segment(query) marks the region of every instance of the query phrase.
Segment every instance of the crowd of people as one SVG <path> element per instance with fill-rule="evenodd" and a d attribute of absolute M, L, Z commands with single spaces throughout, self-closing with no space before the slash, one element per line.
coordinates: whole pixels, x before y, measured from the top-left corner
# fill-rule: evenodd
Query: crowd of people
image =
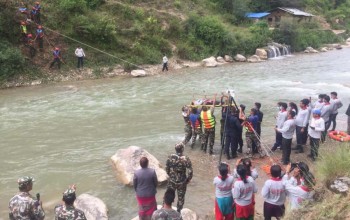
<path fill-rule="evenodd" d="M 53 49 L 52 52 L 53 59 L 50 64 L 49 69 L 53 68 L 56 63 L 59 70 L 63 61 L 61 53 L 61 49 L 57 46 L 55 46 L 49 42 L 44 29 L 42 25 L 41 16 L 41 10 L 42 8 L 40 2 L 35 2 L 30 12 L 26 3 L 21 2 L 17 12 L 19 14 L 21 38 L 21 41 L 28 49 L 30 57 L 33 58 L 37 52 L 37 47 L 40 53 L 44 51 L 44 38 Z M 75 55 L 77 58 L 77 69 L 83 68 L 83 61 L 85 54 L 82 48 L 78 46 L 75 51 Z M 36 47 L 35 42 L 38 42 Z"/>
<path fill-rule="evenodd" d="M 343 105 L 336 92 L 331 92 L 330 96 L 326 94 L 320 94 L 317 101 L 311 103 L 311 98 L 305 98 L 299 101 L 299 109 L 296 103 L 292 102 L 288 103 L 278 101 L 277 105 L 279 110 L 276 116 L 275 130 L 276 134 L 275 142 L 271 148 L 263 145 L 261 141 L 261 124 L 263 120 L 263 113 L 261 110 L 261 103 L 256 102 L 247 116 L 245 112 L 245 105 L 236 106 L 233 102 L 233 98 L 228 94 L 223 94 L 220 101 L 216 101 L 216 97 L 212 100 L 206 100 L 200 103 L 193 102 L 191 106 L 183 106 L 182 113 L 185 124 L 185 137 L 183 141 L 184 144 L 190 143 L 191 148 L 194 148 L 198 135 L 201 142 L 201 149 L 206 153 L 209 142 L 209 154 L 213 154 L 213 149 L 215 137 L 216 123 L 216 118 L 214 115 L 214 107 L 217 106 L 221 107 L 220 133 L 221 137 L 221 144 L 228 160 L 237 157 L 238 153 L 242 153 L 243 141 L 242 134 L 245 129 L 245 133 L 247 150 L 247 157 L 251 157 L 257 152 L 261 158 L 272 153 L 279 148 L 282 150 L 282 157 L 281 162 L 286 166 L 290 161 L 290 155 L 293 148 L 298 153 L 303 153 L 308 138 L 310 141 L 311 150 L 308 156 L 314 161 L 318 156 L 319 141 L 324 142 L 328 131 L 332 125 L 331 131 L 336 129 L 336 118 L 339 110 Z M 292 140 L 295 133 L 296 135 L 296 146 L 292 148 Z"/>

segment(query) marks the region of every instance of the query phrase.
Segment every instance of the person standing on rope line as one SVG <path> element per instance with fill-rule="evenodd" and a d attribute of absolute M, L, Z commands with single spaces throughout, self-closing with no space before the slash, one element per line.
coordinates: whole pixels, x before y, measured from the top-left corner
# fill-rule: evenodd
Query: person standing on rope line
<path fill-rule="evenodd" d="M 193 134 L 192 135 L 192 130 L 191 123 L 189 117 L 189 108 L 187 106 L 183 106 L 182 109 L 182 115 L 185 123 L 185 127 L 184 129 L 185 133 L 185 137 L 183 141 L 184 145 L 185 145 L 190 141 Z"/>
<path fill-rule="evenodd" d="M 37 24 L 41 24 L 41 17 L 40 19 L 41 13 L 41 7 L 40 2 L 35 2 L 35 6 L 34 6 L 36 10 L 36 22 Z"/>
<path fill-rule="evenodd" d="M 202 124 L 204 128 L 204 134 L 203 136 L 201 150 L 202 150 L 206 153 L 207 152 L 208 140 L 209 142 L 209 154 L 212 155 L 213 153 L 213 149 L 215 138 L 215 126 L 216 122 L 214 114 L 214 109 L 216 101 L 216 94 L 214 97 L 213 104 L 210 108 L 209 110 L 207 106 L 203 106 L 202 109 L 200 119 L 201 117 Z"/>
<path fill-rule="evenodd" d="M 276 132 L 278 132 L 282 134 L 282 160 L 283 165 L 288 165 L 290 162 L 291 147 L 293 135 L 296 128 L 295 120 L 294 118 L 296 113 L 293 111 L 289 111 L 288 114 L 287 119 L 284 123 L 282 127 L 283 128 L 275 128 Z"/>
<path fill-rule="evenodd" d="M 257 102 L 254 103 L 255 107 L 253 107 L 257 110 L 257 114 L 259 121 L 258 119 L 257 129 L 256 131 L 258 135 L 259 139 L 260 142 L 261 138 L 261 125 L 263 118 L 263 112 L 260 111 L 261 107 L 261 103 Z M 253 142 L 253 151 L 254 153 L 258 153 L 256 145 Z"/>
<path fill-rule="evenodd" d="M 59 48 L 57 47 L 56 47 L 53 52 L 53 56 L 54 58 L 50 65 L 49 69 L 51 69 L 54 65 L 56 62 L 58 66 L 58 69 L 60 69 L 61 59 L 61 52 Z"/>
<path fill-rule="evenodd" d="M 42 52 L 43 50 L 43 42 L 44 34 L 44 30 L 43 30 L 41 25 L 38 25 L 37 29 L 36 30 L 36 36 L 34 40 L 34 42 L 37 38 L 38 39 L 38 43 L 39 51 Z"/>
<path fill-rule="evenodd" d="M 341 101 L 337 96 L 337 92 L 331 92 L 331 98 L 330 102 L 332 106 L 332 111 L 330 117 L 330 124 L 333 123 L 331 131 L 334 131 L 336 127 L 336 118 L 338 114 L 338 109 L 342 107 L 343 105 Z"/>
<path fill-rule="evenodd" d="M 21 41 L 25 43 L 26 43 L 27 37 L 27 23 L 25 21 L 21 21 L 20 25 L 21 37 Z"/>
<path fill-rule="evenodd" d="M 163 66 L 162 70 L 164 73 L 164 70 L 168 71 L 168 59 L 164 53 L 163 60 Z"/>
<path fill-rule="evenodd" d="M 264 157 L 264 154 L 261 147 L 259 139 L 257 136 L 256 132 L 257 124 L 259 119 L 257 115 L 256 114 L 257 110 L 254 108 L 252 108 L 250 114 L 250 116 L 246 118 L 244 122 L 243 121 L 242 126 L 244 126 L 246 130 L 246 139 L 248 151 L 245 153 L 249 156 L 247 157 L 252 157 L 254 152 L 253 151 L 252 147 L 254 142 L 260 155 L 260 159 Z M 244 118 L 245 117 L 244 115 L 240 115 L 240 118 Z"/>
<path fill-rule="evenodd" d="M 83 70 L 83 60 L 85 56 L 84 50 L 80 47 L 82 46 L 78 46 L 78 47 L 75 51 L 75 55 L 76 55 L 78 59 L 77 68 L 80 69 L 80 66 Z"/>
<path fill-rule="evenodd" d="M 201 141 L 203 137 L 202 127 L 201 123 L 200 114 L 198 111 L 198 108 L 194 107 L 191 108 L 191 114 L 190 112 L 189 119 L 191 124 L 192 130 L 192 134 L 191 147 L 193 150 L 196 140 L 198 134 L 199 136 L 199 140 Z"/>
<path fill-rule="evenodd" d="M 31 58 L 33 58 L 34 57 L 36 53 L 36 49 L 34 47 L 34 40 L 32 38 L 32 34 L 28 34 L 27 36 L 26 45 L 29 49 L 29 53 Z"/>
<path fill-rule="evenodd" d="M 278 103 L 279 110 L 278 114 L 276 118 L 276 127 L 274 128 L 281 129 L 283 125 L 283 124 L 287 119 L 287 103 L 281 102 Z M 282 135 L 281 133 L 276 131 L 276 140 L 272 148 L 271 147 L 271 151 L 275 151 L 278 147 L 281 147 L 282 143 Z"/>
<path fill-rule="evenodd" d="M 193 170 L 191 161 L 188 157 L 183 155 L 184 148 L 184 144 L 181 142 L 177 144 L 176 143 L 175 148 L 176 154 L 171 154 L 168 158 L 166 162 L 166 172 L 169 176 L 168 184 L 167 189 L 171 188 L 172 189 L 177 190 L 178 199 L 177 206 L 177 211 L 180 213 L 184 205 L 186 192 L 187 188 L 187 185 L 191 180 L 193 176 Z"/>

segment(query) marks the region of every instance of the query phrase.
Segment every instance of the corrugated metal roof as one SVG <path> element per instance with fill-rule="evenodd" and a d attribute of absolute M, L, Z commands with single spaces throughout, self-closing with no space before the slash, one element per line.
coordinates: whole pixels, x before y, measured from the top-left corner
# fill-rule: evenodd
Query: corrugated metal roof
<path fill-rule="evenodd" d="M 261 18 L 266 16 L 270 14 L 271 13 L 265 12 L 261 12 L 259 13 L 247 13 L 244 15 L 248 18 Z"/>
<path fill-rule="evenodd" d="M 308 17 L 315 16 L 311 14 L 300 10 L 295 8 L 287 8 L 283 7 L 279 7 L 276 9 L 280 9 L 294 15 L 299 16 L 304 16 Z M 276 10 L 275 8 L 274 10 L 270 10 L 272 11 Z"/>

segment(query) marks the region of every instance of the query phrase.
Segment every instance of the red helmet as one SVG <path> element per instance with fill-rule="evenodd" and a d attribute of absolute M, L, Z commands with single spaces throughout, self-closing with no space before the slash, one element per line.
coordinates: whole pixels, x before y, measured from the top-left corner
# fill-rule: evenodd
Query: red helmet
<path fill-rule="evenodd" d="M 55 47 L 55 50 L 59 50 L 59 48 L 57 47 Z"/>
<path fill-rule="evenodd" d="M 37 2 L 34 3 L 37 5 L 39 5 L 41 3 L 37 1 Z"/>
<path fill-rule="evenodd" d="M 38 25 L 38 29 L 41 29 L 43 27 L 40 25 Z"/>
<path fill-rule="evenodd" d="M 27 37 L 32 38 L 32 34 L 28 34 Z"/>

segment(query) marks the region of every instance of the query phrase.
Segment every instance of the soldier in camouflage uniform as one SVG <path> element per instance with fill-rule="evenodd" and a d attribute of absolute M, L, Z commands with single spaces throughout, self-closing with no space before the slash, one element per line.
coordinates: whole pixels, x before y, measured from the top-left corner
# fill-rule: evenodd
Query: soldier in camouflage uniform
<path fill-rule="evenodd" d="M 18 179 L 19 189 L 20 192 L 12 198 L 9 203 L 9 220 L 42 220 L 45 218 L 45 214 L 42 205 L 41 201 L 39 201 L 39 196 L 37 193 L 37 200 L 28 192 L 32 190 L 34 178 L 32 177 L 26 176 Z"/>
<path fill-rule="evenodd" d="M 191 180 L 193 175 L 193 171 L 191 162 L 188 157 L 183 155 L 184 148 L 184 144 L 181 142 L 175 145 L 176 154 L 171 154 L 168 158 L 166 162 L 166 171 L 169 176 L 169 180 L 168 183 L 167 188 L 171 188 L 178 191 L 177 192 L 178 195 L 177 210 L 179 213 L 182 209 L 184 204 L 185 196 L 187 185 Z"/>
<path fill-rule="evenodd" d="M 169 188 L 168 188 L 165 193 L 164 195 L 163 202 L 163 207 L 160 209 L 155 211 L 152 216 L 152 220 L 182 220 L 181 214 L 175 210 L 172 209 L 172 203 L 174 202 L 175 196 L 175 192 L 173 189 Z"/>
<path fill-rule="evenodd" d="M 86 218 L 84 212 L 74 207 L 74 202 L 76 198 L 76 194 L 75 193 L 76 189 L 75 185 L 73 185 L 63 193 L 63 199 L 64 204 L 56 206 L 54 212 L 55 210 L 55 220 L 86 220 Z"/>
<path fill-rule="evenodd" d="M 192 130 L 191 123 L 189 117 L 189 110 L 187 106 L 183 106 L 182 109 L 182 115 L 184 119 L 185 125 L 184 132 L 185 130 L 185 137 L 183 141 L 184 145 L 185 145 L 191 140 L 192 134 Z"/>

